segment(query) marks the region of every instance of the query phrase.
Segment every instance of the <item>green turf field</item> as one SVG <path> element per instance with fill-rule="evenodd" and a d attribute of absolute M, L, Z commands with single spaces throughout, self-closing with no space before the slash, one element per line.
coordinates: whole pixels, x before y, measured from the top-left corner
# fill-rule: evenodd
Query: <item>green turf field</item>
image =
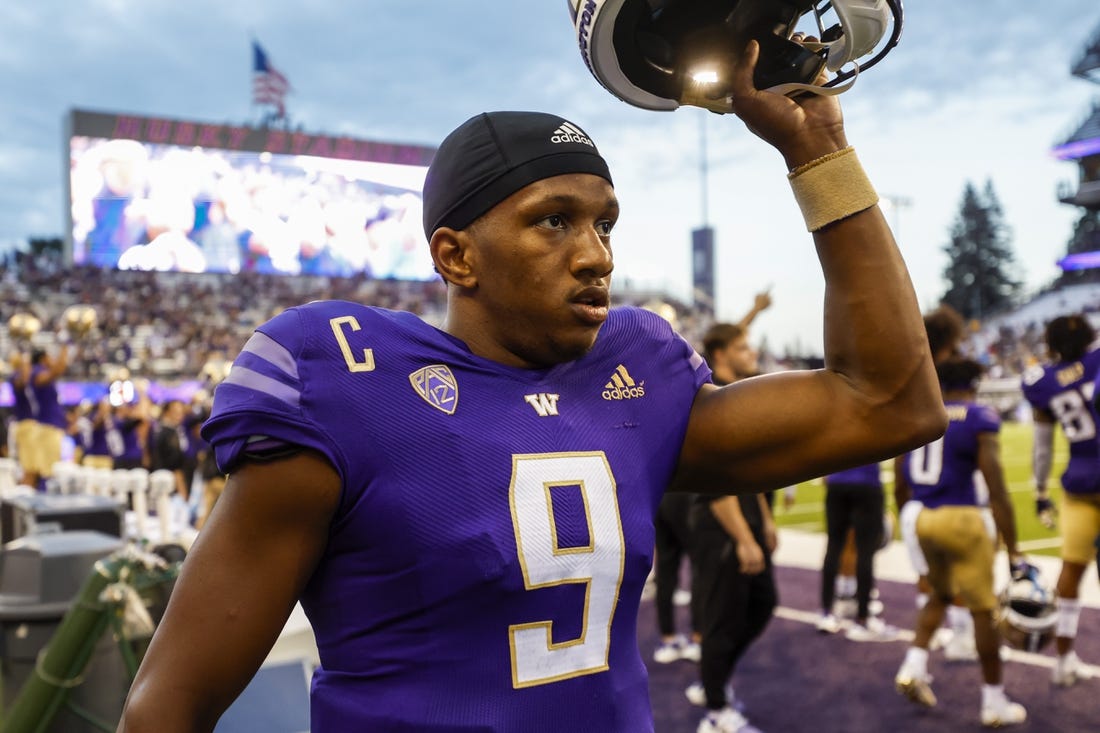
<path fill-rule="evenodd" d="M 1036 519 L 1034 507 L 1034 492 L 1031 470 L 1032 425 L 1005 421 L 1001 434 L 1001 457 L 1009 492 L 1015 509 L 1020 548 L 1024 553 L 1058 556 L 1061 544 L 1057 530 L 1046 530 Z M 824 532 L 824 483 L 819 479 L 798 485 L 795 504 L 789 509 L 784 509 L 781 495 L 776 496 L 776 519 L 778 526 L 818 532 Z M 1060 430 L 1055 430 L 1054 461 L 1048 486 L 1056 505 L 1060 504 L 1061 494 L 1059 477 L 1068 457 L 1068 449 Z M 887 507 L 896 514 L 893 498 L 893 474 L 891 461 L 882 463 Z"/>

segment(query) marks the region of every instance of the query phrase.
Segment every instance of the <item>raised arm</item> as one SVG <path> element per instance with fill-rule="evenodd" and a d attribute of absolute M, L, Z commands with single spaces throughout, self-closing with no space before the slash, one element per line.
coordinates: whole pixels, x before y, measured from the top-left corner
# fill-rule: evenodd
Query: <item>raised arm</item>
<path fill-rule="evenodd" d="M 24 354 L 17 352 L 13 354 L 11 361 L 12 371 L 12 383 L 14 388 L 18 389 L 22 389 L 27 386 L 29 380 L 31 369 L 30 359 Z"/>
<path fill-rule="evenodd" d="M 840 154 L 824 164 L 817 162 L 848 147 L 837 98 L 807 95 L 794 99 L 754 89 L 751 75 L 758 51 L 752 42 L 739 65 L 732 107 L 753 132 L 776 147 L 794 175 L 806 175 L 808 163 L 812 178 L 796 182 L 825 278 L 824 369 L 768 375 L 719 388 L 706 385 L 695 398 L 675 486 L 695 490 L 756 490 L 783 486 L 844 468 L 889 458 L 935 439 L 945 430 L 946 418 L 918 303 L 904 263 L 868 182 L 851 155 Z"/>
<path fill-rule="evenodd" d="M 302 452 L 281 460 L 247 463 L 229 477 L 225 490 L 187 557 L 165 613 L 133 683 L 118 731 L 128 733 L 163 733 L 211 731 L 222 713 L 249 682 L 272 647 L 321 555 L 340 494 L 340 478 L 324 457 L 308 452 Z"/>
<path fill-rule="evenodd" d="M 753 305 L 737 324 L 743 332 L 748 332 L 750 326 L 759 313 L 767 309 L 772 303 L 772 299 L 769 291 L 765 290 L 755 295 Z"/>

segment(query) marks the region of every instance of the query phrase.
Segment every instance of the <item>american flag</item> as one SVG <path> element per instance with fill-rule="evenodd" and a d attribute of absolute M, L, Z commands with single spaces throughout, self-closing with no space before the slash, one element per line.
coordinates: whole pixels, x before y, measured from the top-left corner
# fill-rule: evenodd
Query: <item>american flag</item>
<path fill-rule="evenodd" d="M 291 88 L 288 79 L 270 63 L 267 54 L 257 41 L 253 41 L 253 93 L 252 98 L 253 104 L 272 105 L 276 107 L 276 118 L 285 118 L 286 114 L 285 103 L 285 96 Z"/>

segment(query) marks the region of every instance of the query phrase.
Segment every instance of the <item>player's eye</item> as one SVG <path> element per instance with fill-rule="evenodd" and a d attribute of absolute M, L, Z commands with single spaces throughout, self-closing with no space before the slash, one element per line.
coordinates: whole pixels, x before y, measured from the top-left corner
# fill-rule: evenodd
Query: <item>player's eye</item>
<path fill-rule="evenodd" d="M 564 228 L 566 221 L 565 217 L 559 214 L 553 214 L 543 218 L 540 223 L 550 228 L 556 229 L 560 229 Z"/>
<path fill-rule="evenodd" d="M 596 228 L 602 237 L 609 237 L 615 224 L 615 222 L 611 220 L 605 220 L 596 223 Z"/>

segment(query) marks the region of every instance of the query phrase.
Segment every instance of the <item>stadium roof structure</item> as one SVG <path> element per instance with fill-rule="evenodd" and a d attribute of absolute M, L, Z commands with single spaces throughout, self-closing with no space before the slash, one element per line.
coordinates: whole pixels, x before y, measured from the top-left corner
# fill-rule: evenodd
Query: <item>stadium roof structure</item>
<path fill-rule="evenodd" d="M 1062 160 L 1078 160 L 1093 155 L 1100 154 L 1100 102 L 1095 102 L 1091 113 L 1071 136 L 1052 150 L 1053 155 Z M 1100 84 L 1100 25 L 1098 25 L 1087 42 L 1076 61 L 1072 64 L 1071 73 L 1075 76 Z"/>
<path fill-rule="evenodd" d="M 1052 150 L 1053 155 L 1062 160 L 1076 160 L 1100 153 L 1100 102 L 1094 104 L 1090 114 L 1071 136 Z"/>
<path fill-rule="evenodd" d="M 1100 83 L 1100 26 L 1098 26 L 1079 57 L 1074 63 L 1071 69 L 1071 74 L 1087 80 Z"/>

